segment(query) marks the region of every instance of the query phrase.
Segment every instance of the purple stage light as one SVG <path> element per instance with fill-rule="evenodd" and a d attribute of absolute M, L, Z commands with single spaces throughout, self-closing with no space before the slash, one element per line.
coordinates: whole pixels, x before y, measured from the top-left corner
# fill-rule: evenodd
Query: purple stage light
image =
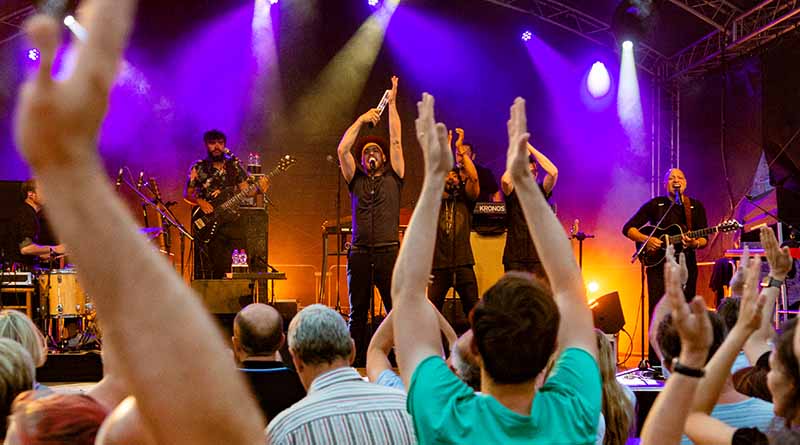
<path fill-rule="evenodd" d="M 633 49 L 633 43 L 631 40 L 627 40 L 622 43 L 622 48 L 625 50 L 629 50 Z"/>
<path fill-rule="evenodd" d="M 521 37 L 524 42 L 530 41 L 532 37 L 532 33 L 529 31 L 527 30 L 523 32 L 522 37 Z"/>
<path fill-rule="evenodd" d="M 368 0 L 368 2 L 369 6 L 373 7 L 377 7 L 379 5 L 380 1 L 381 0 Z"/>
<path fill-rule="evenodd" d="M 38 61 L 40 57 L 40 52 L 37 48 L 33 48 L 28 50 L 27 55 L 28 59 L 32 61 Z"/>
<path fill-rule="evenodd" d="M 277 4 L 279 0 L 269 0 L 269 2 L 272 6 L 273 5 Z"/>
<path fill-rule="evenodd" d="M 603 97 L 610 91 L 610 76 L 604 64 L 598 61 L 593 64 L 587 78 L 587 88 L 593 98 L 598 99 Z"/>

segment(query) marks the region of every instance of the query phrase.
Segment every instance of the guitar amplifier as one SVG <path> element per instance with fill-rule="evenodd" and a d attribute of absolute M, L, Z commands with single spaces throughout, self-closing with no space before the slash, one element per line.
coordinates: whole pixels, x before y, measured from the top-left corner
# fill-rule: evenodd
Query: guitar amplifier
<path fill-rule="evenodd" d="M 268 212 L 265 208 L 251 207 L 253 208 L 243 207 L 239 208 L 241 221 L 245 231 L 246 249 L 248 256 L 248 262 L 250 266 L 250 271 L 255 272 L 266 272 L 268 261 L 268 233 L 269 217 Z"/>

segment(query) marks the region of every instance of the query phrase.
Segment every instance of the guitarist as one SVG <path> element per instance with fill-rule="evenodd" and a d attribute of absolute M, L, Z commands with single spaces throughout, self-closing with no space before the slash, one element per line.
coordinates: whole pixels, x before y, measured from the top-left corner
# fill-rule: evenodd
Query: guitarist
<path fill-rule="evenodd" d="M 210 130 L 205 133 L 203 138 L 207 151 L 207 157 L 197 161 L 192 165 L 184 195 L 185 200 L 194 206 L 198 206 L 204 214 L 214 213 L 214 204 L 224 202 L 225 198 L 240 190 L 248 190 L 248 174 L 239 161 L 226 147 L 227 140 L 225 134 L 218 130 Z M 231 253 L 234 249 L 240 249 L 246 246 L 245 231 L 239 219 L 224 224 L 217 230 L 216 234 L 207 244 L 195 243 L 195 278 L 220 279 L 230 270 L 232 260 Z M 258 191 L 265 192 L 269 186 L 268 180 L 263 176 L 258 188 L 252 190 L 253 197 Z"/>
<path fill-rule="evenodd" d="M 653 198 L 641 207 L 624 226 L 622 230 L 624 235 L 635 242 L 643 243 L 649 236 L 638 229 L 648 224 L 655 226 L 664 216 L 659 228 L 665 228 L 675 224 L 680 225 L 684 232 L 706 228 L 707 224 L 706 212 L 701 202 L 685 195 L 687 181 L 684 172 L 677 168 L 672 168 L 666 173 L 664 180 L 666 195 Z M 680 247 L 676 245 L 676 254 L 681 251 L 685 252 L 688 280 L 683 289 L 688 301 L 696 295 L 697 267 L 695 250 L 707 246 L 707 238 L 689 238 L 683 235 Z M 656 305 L 664 293 L 663 261 L 656 266 L 646 268 L 649 306 L 648 316 L 652 314 Z M 647 240 L 646 252 L 655 254 L 665 248 L 662 241 L 655 236 Z M 652 348 L 650 348 L 650 359 L 652 365 L 657 359 Z M 670 209 L 670 203 L 676 203 Z M 668 208 L 670 212 L 664 217 Z"/>

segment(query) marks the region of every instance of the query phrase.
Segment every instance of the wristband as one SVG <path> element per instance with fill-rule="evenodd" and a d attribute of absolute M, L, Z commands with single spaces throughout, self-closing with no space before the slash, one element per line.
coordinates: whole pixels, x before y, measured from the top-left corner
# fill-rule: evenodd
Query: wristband
<path fill-rule="evenodd" d="M 676 357 L 673 361 L 673 368 L 672 372 L 695 378 L 700 378 L 704 377 L 705 373 L 704 369 L 693 368 L 681 364 Z"/>

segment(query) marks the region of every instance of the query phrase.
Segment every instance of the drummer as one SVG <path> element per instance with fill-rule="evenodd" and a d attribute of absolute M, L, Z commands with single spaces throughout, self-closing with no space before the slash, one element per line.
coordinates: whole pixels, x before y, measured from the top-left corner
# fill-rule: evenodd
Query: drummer
<path fill-rule="evenodd" d="M 62 258 L 65 253 L 64 245 L 56 242 L 42 212 L 44 199 L 38 188 L 35 180 L 31 179 L 22 183 L 22 194 L 24 201 L 16 216 L 14 227 L 16 244 L 19 248 L 17 262 L 30 269 L 36 264 L 47 265 L 56 259 Z M 54 268 L 61 267 L 53 264 Z"/>

